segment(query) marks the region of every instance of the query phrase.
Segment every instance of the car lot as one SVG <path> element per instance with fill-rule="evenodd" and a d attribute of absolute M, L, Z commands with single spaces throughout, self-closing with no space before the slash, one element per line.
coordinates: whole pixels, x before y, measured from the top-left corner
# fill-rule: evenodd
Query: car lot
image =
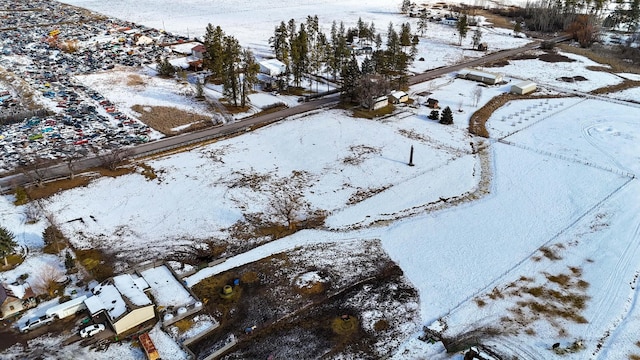
<path fill-rule="evenodd" d="M 124 114 L 110 101 L 98 92 L 78 82 L 73 76 L 111 70 L 116 67 L 139 67 L 153 64 L 156 58 L 167 55 L 167 50 L 160 44 L 181 42 L 186 39 L 131 23 L 105 17 L 55 2 L 40 0 L 0 0 L 0 9 L 13 9 L 0 11 L 0 71 L 0 145 L 0 172 L 7 172 L 41 159 L 66 159 L 84 155 L 91 151 L 129 146 L 148 141 L 153 130 L 136 119 Z"/>

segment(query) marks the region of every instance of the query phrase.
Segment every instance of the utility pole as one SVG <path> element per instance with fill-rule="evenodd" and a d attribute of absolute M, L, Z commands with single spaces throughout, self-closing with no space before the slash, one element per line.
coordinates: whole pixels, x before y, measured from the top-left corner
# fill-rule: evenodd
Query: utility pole
<path fill-rule="evenodd" d="M 414 166 L 413 160 L 414 148 L 412 144 L 410 152 L 410 157 L 409 161 L 408 166 Z"/>

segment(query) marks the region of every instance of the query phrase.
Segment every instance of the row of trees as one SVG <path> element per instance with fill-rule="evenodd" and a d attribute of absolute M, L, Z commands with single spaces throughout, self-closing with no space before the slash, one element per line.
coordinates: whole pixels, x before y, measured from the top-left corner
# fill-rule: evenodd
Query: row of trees
<path fill-rule="evenodd" d="M 406 71 L 416 54 L 417 36 L 412 35 L 409 23 L 402 24 L 398 32 L 391 22 L 387 30 L 387 41 L 383 45 L 382 36 L 377 31 L 374 23 L 366 23 L 359 18 L 355 27 L 346 29 L 343 23 L 332 22 L 329 35 L 324 34 L 320 29 L 317 16 L 308 16 L 305 22 L 297 25 L 293 18 L 287 23 L 283 22 L 275 28 L 274 34 L 269 41 L 277 59 L 285 63 L 286 69 L 278 81 L 283 84 L 292 78 L 294 86 L 300 86 L 304 76 L 310 74 L 310 82 L 313 77 L 323 75 L 342 82 L 342 91 L 346 98 L 362 102 L 365 106 L 372 105 L 372 100 L 388 91 L 392 83 L 399 88 L 406 84 Z M 360 64 L 355 54 L 365 54 Z"/>
<path fill-rule="evenodd" d="M 223 95 L 235 106 L 246 106 L 248 102 L 248 96 L 253 88 L 257 83 L 257 75 L 259 71 L 259 67 L 251 50 L 247 48 L 242 48 L 236 38 L 230 35 L 226 35 L 220 26 L 215 27 L 211 24 L 208 24 L 203 41 L 205 49 L 203 61 L 203 67 L 211 72 L 211 80 L 222 83 L 223 87 Z"/>

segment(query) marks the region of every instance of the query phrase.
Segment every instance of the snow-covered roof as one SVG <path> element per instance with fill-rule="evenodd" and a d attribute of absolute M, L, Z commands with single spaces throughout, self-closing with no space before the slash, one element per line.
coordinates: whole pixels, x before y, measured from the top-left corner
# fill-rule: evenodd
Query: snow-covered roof
<path fill-rule="evenodd" d="M 152 303 L 143 290 L 148 288 L 148 285 L 144 279 L 127 274 L 117 276 L 106 282 L 95 287 L 92 291 L 95 296 L 91 297 L 84 302 L 92 315 L 99 311 L 105 309 L 111 319 L 116 319 L 120 317 L 128 311 L 127 302 L 134 306 L 140 307 L 141 306 L 151 305 Z"/>
<path fill-rule="evenodd" d="M 129 274 L 125 274 L 114 277 L 113 280 L 114 284 L 118 291 L 136 306 L 143 306 L 151 304 L 151 301 L 144 292 L 144 290 L 149 288 L 149 286 L 143 278 L 136 276 L 135 277 Z"/>
<path fill-rule="evenodd" d="M 536 85 L 536 83 L 532 81 L 526 80 L 512 85 L 512 87 L 516 86 L 515 87 L 522 89 L 528 88 L 533 86 L 534 88 Z"/>
<path fill-rule="evenodd" d="M 147 282 L 151 288 L 151 292 L 154 298 L 156 305 L 161 306 L 178 306 L 188 304 L 196 301 L 182 284 L 165 265 L 152 268 L 142 271 L 141 275 Z"/>
<path fill-rule="evenodd" d="M 184 43 L 181 43 L 168 46 L 172 51 L 176 53 L 188 55 L 192 53 L 192 49 L 196 46 L 201 44 L 200 43 L 194 42 L 188 42 Z"/>
<path fill-rule="evenodd" d="M 406 92 L 397 90 L 396 91 L 392 91 L 390 94 L 390 96 L 395 97 L 393 98 L 399 99 L 405 96 L 409 96 L 408 95 Z"/>
<path fill-rule="evenodd" d="M 45 313 L 47 316 L 51 316 L 57 312 L 64 309 L 75 306 L 84 302 L 87 298 L 86 294 L 82 296 L 78 297 L 70 300 L 66 302 L 51 307 L 46 310 Z"/>
<path fill-rule="evenodd" d="M 482 71 L 475 69 L 467 68 L 466 68 L 459 70 L 458 75 L 462 76 L 466 76 L 470 75 L 475 76 L 489 78 L 498 78 L 502 76 L 499 74 L 494 73 L 490 72 Z"/>
<path fill-rule="evenodd" d="M 33 296 L 32 293 L 30 286 L 26 283 L 22 284 L 4 284 L 3 286 L 5 290 L 6 294 L 6 295 L 14 297 L 19 299 L 23 299 L 27 293 L 28 293 L 32 294 L 29 296 Z"/>
<path fill-rule="evenodd" d="M 84 301 L 87 308 L 90 314 L 93 315 L 97 313 L 102 310 L 105 310 L 105 306 L 100 297 L 98 296 L 92 296 L 84 300 Z"/>

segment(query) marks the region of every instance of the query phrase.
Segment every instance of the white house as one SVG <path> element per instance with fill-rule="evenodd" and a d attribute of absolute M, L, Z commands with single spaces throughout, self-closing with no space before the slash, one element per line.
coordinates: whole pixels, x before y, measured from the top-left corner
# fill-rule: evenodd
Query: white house
<path fill-rule="evenodd" d="M 261 73 L 266 74 L 270 76 L 278 76 L 286 71 L 286 65 L 282 62 L 275 58 L 271 59 L 263 60 L 259 62 L 260 70 Z"/>
<path fill-rule="evenodd" d="M 510 92 L 515 94 L 524 95 L 532 92 L 536 90 L 537 86 L 535 82 L 531 81 L 523 81 L 518 83 L 511 86 Z"/>

